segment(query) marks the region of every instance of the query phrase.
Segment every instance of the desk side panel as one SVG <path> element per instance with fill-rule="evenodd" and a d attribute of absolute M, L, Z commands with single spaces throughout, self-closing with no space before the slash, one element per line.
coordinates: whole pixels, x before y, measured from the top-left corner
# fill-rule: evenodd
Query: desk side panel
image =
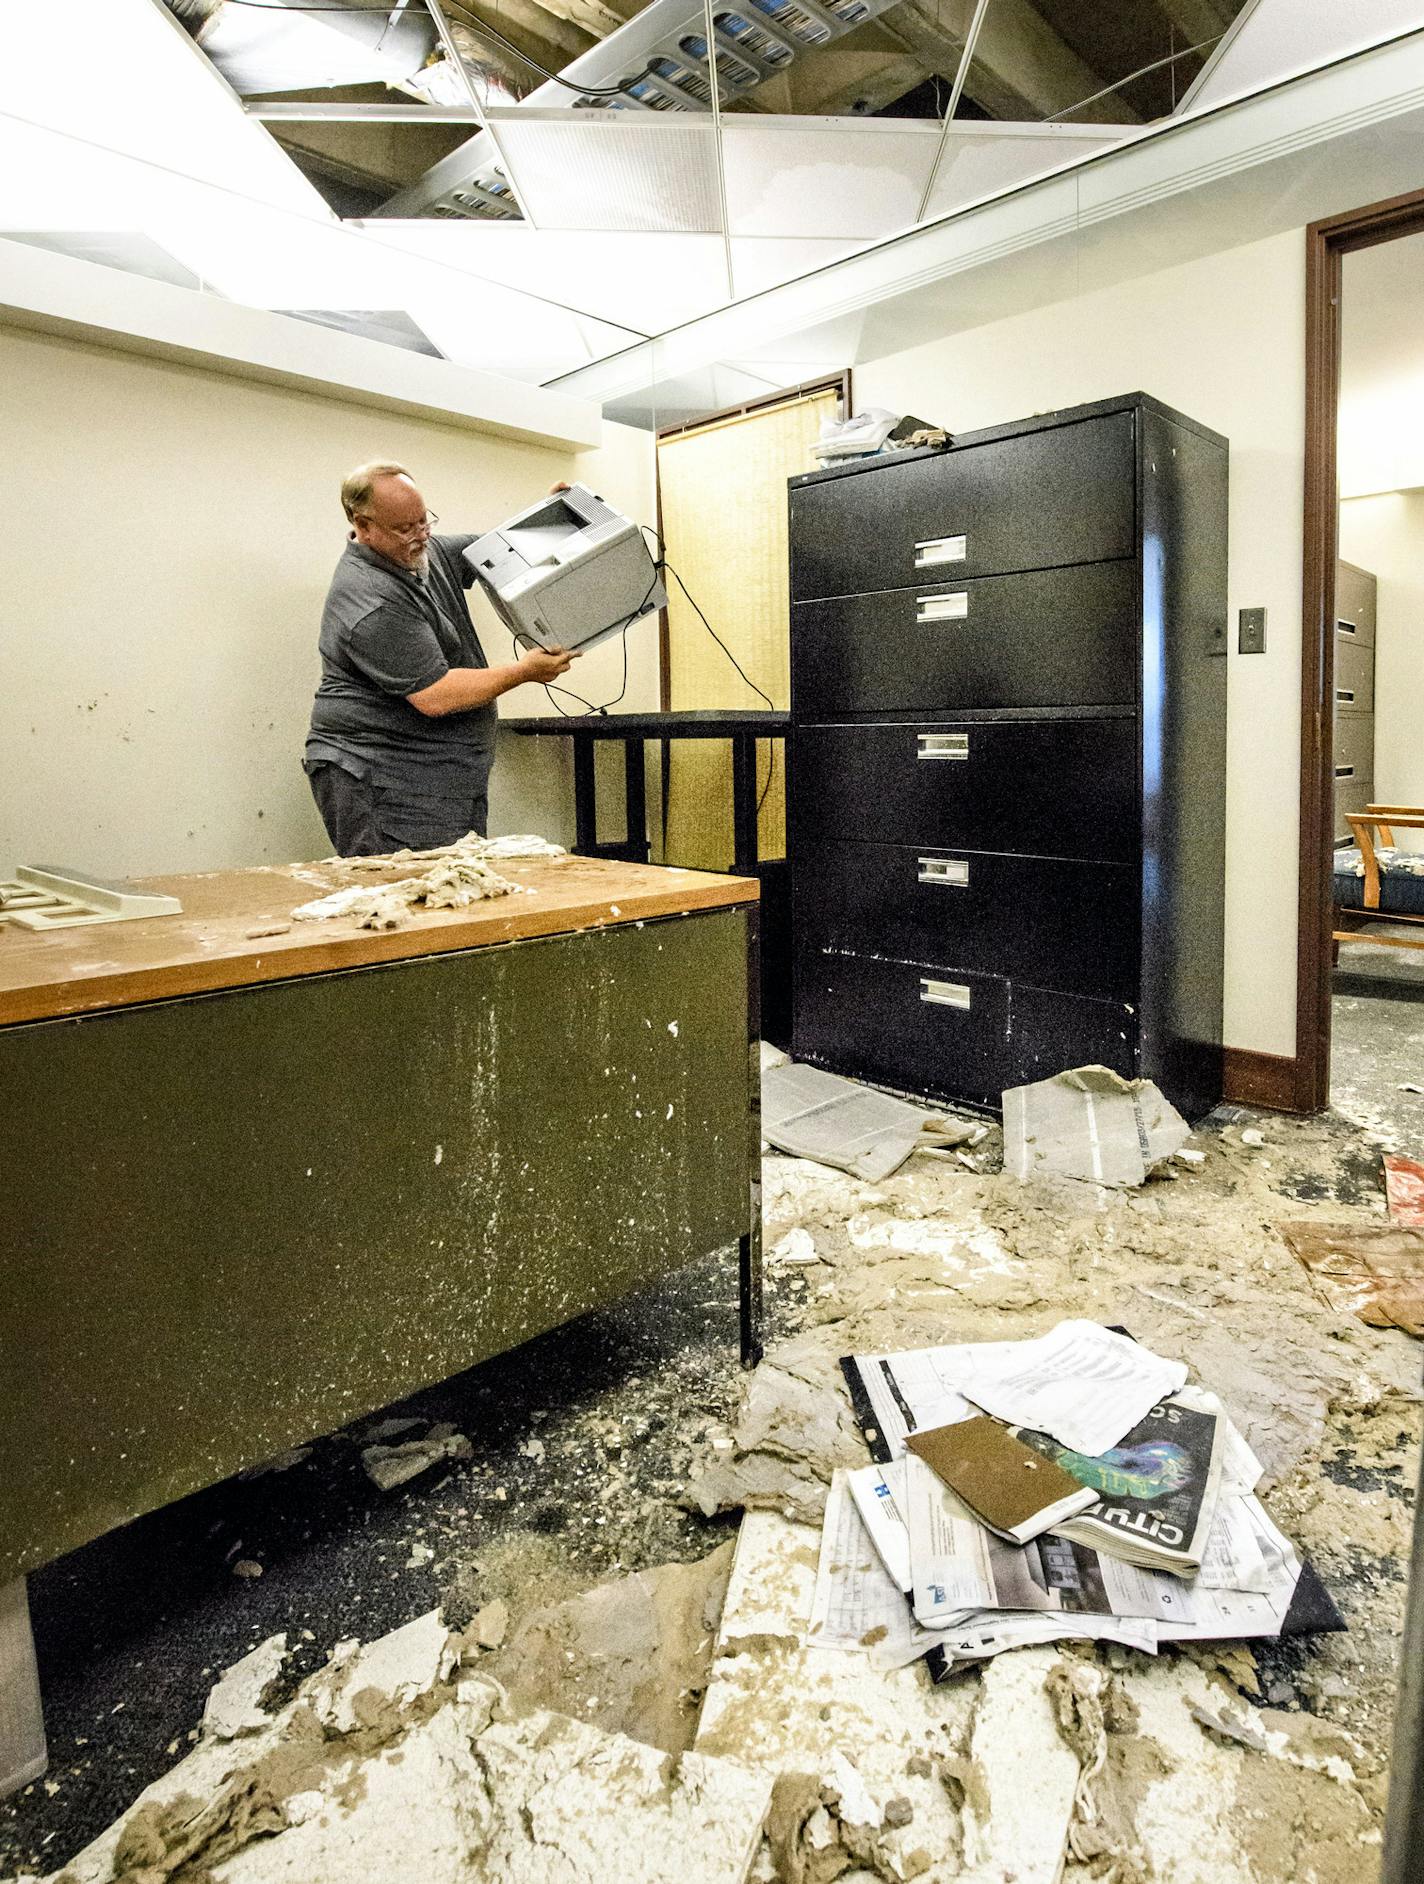
<path fill-rule="evenodd" d="M 0 1430 L 11 1435 L 0 1515 L 0 1584 L 113 1527 L 657 1280 L 688 1260 L 735 1241 L 747 1228 L 747 913 L 733 910 L 385 966 L 0 1032 L 0 1169 L 5 1170 L 6 1216 L 0 1261 Z"/>

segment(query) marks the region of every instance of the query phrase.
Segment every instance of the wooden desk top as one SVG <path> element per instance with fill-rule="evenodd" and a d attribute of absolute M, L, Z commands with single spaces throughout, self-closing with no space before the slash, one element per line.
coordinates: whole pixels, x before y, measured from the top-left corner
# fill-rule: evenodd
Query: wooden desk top
<path fill-rule="evenodd" d="M 339 861 L 138 880 L 136 887 L 178 896 L 183 914 L 36 933 L 0 923 L 0 1025 L 62 1017 L 314 974 L 755 902 L 759 893 L 756 881 L 701 872 L 570 856 L 494 864 L 495 869 L 532 892 L 489 899 L 460 910 L 414 910 L 408 925 L 392 931 L 363 930 L 348 919 L 292 920 L 292 909 L 338 888 L 371 887 L 415 873 L 418 864 L 355 872 Z M 283 934 L 256 936 L 250 932 L 285 925 Z"/>

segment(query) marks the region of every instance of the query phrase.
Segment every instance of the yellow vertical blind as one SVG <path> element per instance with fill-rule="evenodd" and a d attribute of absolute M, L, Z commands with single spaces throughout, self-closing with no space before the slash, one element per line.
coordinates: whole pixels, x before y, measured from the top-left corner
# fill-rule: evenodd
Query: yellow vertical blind
<path fill-rule="evenodd" d="M 833 387 L 700 426 L 659 441 L 657 455 L 663 533 L 667 556 L 715 631 L 753 682 L 782 710 L 789 705 L 789 613 L 786 479 L 815 468 L 810 451 L 824 417 L 836 415 L 840 394 Z M 671 748 L 666 817 L 666 859 L 682 866 L 722 870 L 729 866 L 733 853 L 730 749 L 722 742 L 674 741 Z M 675 580 L 668 578 L 669 709 L 765 708 L 703 625 Z M 780 741 L 758 745 L 759 847 L 763 858 L 784 855 L 784 749 Z"/>

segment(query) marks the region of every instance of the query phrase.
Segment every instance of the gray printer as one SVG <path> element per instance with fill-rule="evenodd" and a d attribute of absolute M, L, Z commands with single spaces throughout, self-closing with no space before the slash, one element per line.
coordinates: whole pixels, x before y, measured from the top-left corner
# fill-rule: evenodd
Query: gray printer
<path fill-rule="evenodd" d="M 463 553 L 501 619 L 515 637 L 546 647 L 587 648 L 666 604 L 666 592 L 639 527 L 577 483 L 565 491 L 546 497 L 469 545 Z"/>

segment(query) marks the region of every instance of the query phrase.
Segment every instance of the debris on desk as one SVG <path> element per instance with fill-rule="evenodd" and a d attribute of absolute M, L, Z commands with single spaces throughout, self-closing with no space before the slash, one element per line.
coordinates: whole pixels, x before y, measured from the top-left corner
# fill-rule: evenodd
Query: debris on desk
<path fill-rule="evenodd" d="M 424 874 L 377 886 L 342 889 L 295 908 L 292 916 L 301 920 L 345 918 L 362 927 L 385 931 L 405 925 L 415 908 L 460 908 L 481 900 L 524 891 L 526 887 L 503 877 L 476 856 L 459 856 L 433 864 Z"/>
<path fill-rule="evenodd" d="M 245 931 L 245 939 L 253 940 L 279 936 L 290 932 L 291 925 L 287 923 L 281 923 L 255 927 Z"/>
<path fill-rule="evenodd" d="M 1003 1093 L 1004 1169 L 1020 1179 L 1061 1177 L 1112 1188 L 1137 1188 L 1181 1149 L 1191 1128 L 1150 1080 L 1129 1081 L 1106 1067 L 1094 1065 L 1073 1069 L 1036 1083 L 1008 1090 Z"/>
<path fill-rule="evenodd" d="M 433 1425 L 422 1438 L 391 1444 L 372 1444 L 364 1447 L 360 1456 L 369 1478 L 384 1492 L 396 1489 L 440 1462 L 447 1460 L 468 1460 L 474 1455 L 470 1440 L 447 1422 Z"/>
<path fill-rule="evenodd" d="M 533 834 L 514 834 L 490 838 L 471 832 L 451 844 L 424 850 L 401 849 L 380 855 L 326 860 L 355 871 L 373 871 L 396 867 L 403 868 L 412 864 L 472 859 L 483 863 L 541 858 L 550 859 L 568 856 L 566 848 Z"/>

